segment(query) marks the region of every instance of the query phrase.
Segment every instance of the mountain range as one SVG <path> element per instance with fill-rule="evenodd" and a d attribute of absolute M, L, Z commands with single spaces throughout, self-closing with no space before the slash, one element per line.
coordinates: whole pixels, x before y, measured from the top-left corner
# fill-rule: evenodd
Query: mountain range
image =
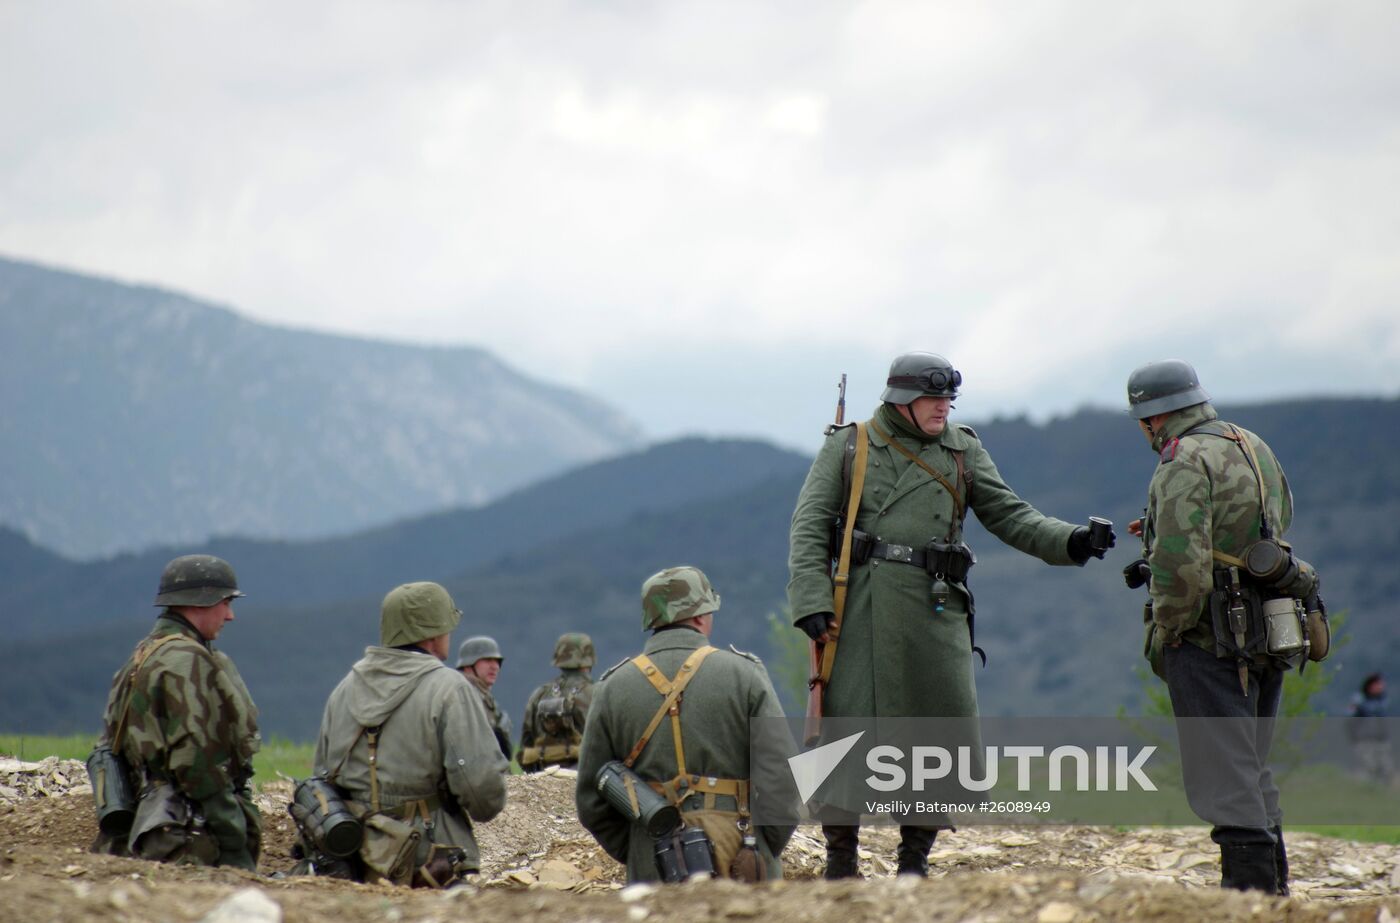
<path fill-rule="evenodd" d="M 398 344 L 271 326 L 180 294 L 0 258 L 0 461 L 0 523 L 71 558 L 91 558 L 224 534 L 294 539 L 337 535 L 460 506 L 478 505 L 561 471 L 640 446 L 640 428 L 604 402 L 510 367 L 483 349 Z"/>
<path fill-rule="evenodd" d="M 453 642 L 479 632 L 496 636 L 507 656 L 497 689 L 501 702 L 517 717 L 530 688 L 553 674 L 548 660 L 555 636 L 566 630 L 589 631 L 599 650 L 599 671 L 641 647 L 639 584 L 663 566 L 689 562 L 706 570 L 724 599 L 714 639 L 773 658 L 778 652 L 768 618 L 784 606 L 788 520 L 810 459 L 757 442 L 687 439 L 587 465 L 480 507 L 434 514 L 332 540 L 264 542 L 243 539 L 164 547 L 98 562 L 69 562 L 15 534 L 0 534 L 0 609 L 10 634 L 0 653 L 0 702 L 9 703 L 0 726 L 9 731 L 95 731 L 109 678 L 152 619 L 150 600 L 163 560 L 178 553 L 205 549 L 230 557 L 249 593 L 219 644 L 233 655 L 261 707 L 265 731 L 306 740 L 314 734 L 324 697 L 362 649 L 377 638 L 379 600 L 390 587 L 409 578 L 445 582 L 466 614 Z M 1139 554 L 1124 525 L 1140 513 L 1156 457 L 1122 412 L 1086 410 L 1044 424 L 1006 418 L 974 425 L 1008 483 L 1043 512 L 1071 521 L 1102 514 L 1118 523 L 1119 547 L 1083 568 L 1051 568 L 1002 546 L 969 518 L 968 538 L 980 558 L 970 578 L 977 597 L 977 641 L 989 653 L 988 667 L 976 669 L 982 710 L 987 714 L 1102 715 L 1141 701 L 1142 592 L 1125 588 L 1119 571 Z M 1261 434 L 1284 462 L 1298 511 L 1289 537 L 1301 555 L 1319 567 L 1332 611 L 1346 611 L 1349 640 L 1324 666 L 1338 675 L 1321 704 L 1336 709 L 1364 674 L 1400 660 L 1400 577 L 1389 561 L 1400 537 L 1400 400 L 1334 399 L 1220 408 L 1223 416 Z M 797 706 L 795 689 L 785 689 L 789 707 Z"/>

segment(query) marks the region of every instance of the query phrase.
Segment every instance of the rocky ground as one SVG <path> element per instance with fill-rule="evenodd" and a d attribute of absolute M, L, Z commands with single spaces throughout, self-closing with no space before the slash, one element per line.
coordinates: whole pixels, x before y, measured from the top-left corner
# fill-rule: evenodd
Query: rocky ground
<path fill-rule="evenodd" d="M 478 828 L 484 868 L 478 882 L 444 892 L 422 892 L 320 879 L 268 877 L 290 868 L 293 828 L 285 810 L 291 785 L 274 781 L 258 793 L 266 822 L 265 845 L 258 875 L 234 870 L 179 867 L 88 854 L 96 825 L 83 766 L 76 762 L 21 763 L 0 758 L 0 919 L 20 921 L 248 921 L 367 923 L 371 921 L 448 921 L 473 916 L 493 919 L 643 921 L 650 919 L 879 920 L 1037 921 L 1043 923 L 1128 920 L 1301 921 L 1400 923 L 1400 847 L 1295 835 L 1290 841 L 1295 895 L 1287 900 L 1219 891 L 1219 863 L 1202 828 L 1121 830 L 1081 827 L 969 827 L 941 835 L 931 855 L 931 880 L 894 879 L 891 859 L 898 831 L 875 827 L 864 832 L 863 881 L 828 883 L 817 880 L 822 862 L 819 830 L 802 829 L 784 857 L 789 880 L 752 887 L 710 881 L 675 887 L 623 887 L 622 869 L 594 845 L 573 818 L 571 774 L 511 778 L 509 806 L 501 817 Z"/>

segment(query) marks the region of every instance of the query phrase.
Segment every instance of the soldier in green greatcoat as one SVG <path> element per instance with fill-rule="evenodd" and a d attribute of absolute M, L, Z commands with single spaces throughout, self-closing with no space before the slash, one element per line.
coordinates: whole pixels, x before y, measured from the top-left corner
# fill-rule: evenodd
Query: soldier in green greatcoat
<path fill-rule="evenodd" d="M 1044 516 L 1007 486 L 972 427 L 951 424 L 948 415 L 963 378 L 947 359 L 937 354 L 917 352 L 900 355 L 892 363 L 880 407 L 865 425 L 866 463 L 855 523 L 848 592 L 835 657 L 825 692 L 824 715 L 836 717 L 966 717 L 978 714 L 972 667 L 972 600 L 965 575 L 974 558 L 962 540 L 963 518 L 970 509 L 993 535 L 1010 546 L 1053 565 L 1084 564 L 1091 555 L 1101 558 L 1114 539 L 1110 532 L 1101 547 L 1091 547 L 1088 528 Z M 856 447 L 856 424 L 833 428 L 812 465 L 798 499 L 791 523 L 788 596 L 795 624 L 815 641 L 828 642 L 834 618 L 833 558 L 840 552 L 832 533 L 848 502 Z M 825 823 L 828 879 L 856 875 L 857 817 L 846 823 Z M 927 854 L 937 830 L 905 825 L 898 853 L 899 872 L 927 875 Z"/>
<path fill-rule="evenodd" d="M 551 662 L 561 671 L 555 679 L 536 688 L 528 699 L 524 714 L 518 763 L 527 772 L 538 772 L 550 766 L 575 767 L 592 699 L 594 682 L 590 672 L 596 660 L 593 642 L 587 634 L 576 632 L 562 634 L 556 641 Z"/>
<path fill-rule="evenodd" d="M 162 574 L 155 605 L 164 607 L 151 631 L 114 677 L 104 716 L 102 743 L 124 758 L 131 772 L 132 790 L 141 793 L 130 833 L 124 841 L 100 835 L 93 849 L 154 860 L 255 869 L 261 846 L 261 817 L 251 795 L 252 759 L 260 744 L 256 708 L 231 658 L 212 647 L 223 626 L 234 619 L 233 600 L 244 595 L 228 562 L 209 555 L 185 555 L 168 562 Z"/>
<path fill-rule="evenodd" d="M 580 822 L 612 857 L 626 864 L 629 881 L 658 881 L 653 840 L 645 829 L 608 804 L 597 787 L 598 771 L 611 760 L 625 760 L 642 740 L 666 698 L 660 690 L 693 670 L 693 678 L 684 686 L 674 719 L 659 720 L 630 768 L 680 809 L 687 823 L 704 829 L 715 847 L 716 871 L 724 877 L 742 848 L 742 831 L 757 800 L 776 806 L 766 816 L 795 816 L 795 793 L 785 771 L 767 792 L 753 789 L 750 770 L 751 720 L 784 716 L 764 666 L 756 656 L 733 649 L 719 650 L 708 643 L 721 599 L 700 569 L 674 566 L 651 576 L 642 587 L 642 628 L 652 633 L 641 654 L 607 670 L 596 686 L 578 768 L 576 800 Z M 794 826 L 750 826 L 763 878 L 782 877 L 779 856 L 794 831 Z M 787 768 L 781 753 L 772 762 Z M 680 744 L 673 730 L 679 724 Z"/>
<path fill-rule="evenodd" d="M 1192 809 L 1213 825 L 1211 837 L 1221 847 L 1222 887 L 1287 894 L 1288 867 L 1281 826 L 1279 794 L 1268 765 L 1273 721 L 1280 705 L 1285 669 L 1301 661 L 1302 653 L 1269 655 L 1260 617 L 1249 609 L 1266 599 L 1289 600 L 1290 595 L 1316 598 L 1316 571 L 1298 560 L 1297 583 L 1283 592 L 1254 580 L 1243 560 L 1263 537 L 1281 541 L 1293 518 L 1292 497 L 1286 476 L 1269 446 L 1258 435 L 1220 420 L 1193 368 L 1182 360 L 1166 360 L 1139 366 L 1128 379 L 1129 410 L 1160 460 L 1151 479 L 1146 518 L 1129 524 L 1129 531 L 1143 539 L 1144 558 L 1124 570 L 1130 588 L 1149 583 L 1150 617 L 1146 650 L 1154 671 L 1166 681 L 1179 732 L 1184 780 Z M 1234 638 L 1227 624 L 1221 634 L 1212 615 L 1213 596 L 1223 614 L 1232 582 L 1249 630 Z M 1243 650 L 1227 649 L 1238 641 Z"/>

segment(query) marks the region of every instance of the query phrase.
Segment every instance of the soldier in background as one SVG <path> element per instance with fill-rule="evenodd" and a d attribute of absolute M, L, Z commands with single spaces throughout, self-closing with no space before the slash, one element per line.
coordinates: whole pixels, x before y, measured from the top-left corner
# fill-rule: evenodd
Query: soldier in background
<path fill-rule="evenodd" d="M 462 617 L 445 588 L 431 581 L 404 584 L 387 593 L 381 608 L 380 646 L 370 646 L 328 697 L 314 757 L 315 774 L 331 782 L 364 812 L 389 815 L 411 825 L 417 836 L 413 884 L 444 885 L 442 873 L 424 877 L 421 872 L 440 868 L 440 853 L 452 856 L 446 867 L 455 875 L 477 871 L 480 859 L 471 821 L 487 822 L 503 810 L 506 798 L 504 774 L 507 769 L 478 694 L 462 676 L 443 662 L 450 652 L 450 633 Z M 360 857 L 377 846 L 367 840 Z M 395 881 L 383 868 L 372 870 Z"/>
<path fill-rule="evenodd" d="M 513 752 L 511 737 L 512 724 L 508 714 L 495 700 L 491 690 L 498 678 L 504 658 L 496 641 L 488 636 L 475 636 L 464 641 L 460 647 L 456 667 L 478 692 L 503 755 L 509 760 Z"/>
<path fill-rule="evenodd" d="M 164 607 L 153 628 L 114 677 L 106 707 L 102 742 L 127 761 L 140 799 L 129 837 L 125 842 L 100 836 L 93 851 L 126 854 L 152 860 L 255 869 L 261 846 L 261 817 L 251 797 L 252 759 L 260 744 L 255 706 L 232 660 L 212 646 L 224 625 L 234 619 L 232 600 L 244 596 L 227 561 L 208 555 L 186 555 L 168 562 L 162 574 L 154 605 Z"/>
<path fill-rule="evenodd" d="M 523 721 L 519 764 L 526 772 L 536 772 L 552 765 L 571 767 L 577 763 L 580 746 L 592 698 L 593 684 L 590 672 L 595 662 L 594 646 L 589 635 L 581 633 L 567 633 L 558 637 L 553 654 L 553 664 L 561 669 L 556 679 L 537 688 L 528 699 Z"/>
<path fill-rule="evenodd" d="M 685 823 L 703 829 L 712 843 L 717 874 L 747 880 L 782 877 L 779 857 L 796 827 L 769 825 L 753 828 L 751 822 L 750 721 L 755 718 L 783 718 L 783 713 L 764 666 L 756 656 L 733 649 L 720 650 L 708 644 L 720 598 L 700 569 L 674 566 L 652 576 L 642 586 L 642 628 L 652 633 L 641 654 L 606 671 L 598 686 L 584 739 L 576 790 L 579 820 L 611 857 L 626 864 L 629 882 L 658 880 L 653 839 L 644 828 L 607 803 L 596 784 L 599 771 L 608 761 L 634 759 L 629 768 L 680 809 Z M 778 758 L 780 784 L 756 795 L 792 804 L 792 811 L 770 812 L 769 816 L 795 815 L 795 792 L 778 787 L 792 784 L 785 759 Z M 659 712 L 682 674 L 690 675 L 666 721 Z M 745 852 L 748 860 L 735 864 L 735 858 Z M 754 838 L 745 848 L 744 833 Z"/>
<path fill-rule="evenodd" d="M 1211 837 L 1221 848 L 1222 887 L 1287 894 L 1288 871 L 1278 792 L 1268 764 L 1275 717 L 1281 701 L 1286 660 L 1268 654 L 1253 625 L 1239 643 L 1246 651 L 1241 657 L 1226 650 L 1213 613 L 1212 599 L 1222 585 L 1236 584 L 1231 599 L 1242 599 L 1253 589 L 1240 557 L 1265 534 L 1281 540 L 1292 519 L 1292 494 L 1283 470 L 1268 445 L 1256 435 L 1220 420 L 1191 365 L 1177 359 L 1141 365 L 1128 378 L 1129 412 L 1160 459 L 1150 483 L 1146 518 L 1128 526 L 1143 539 L 1144 558 L 1124 571 L 1131 588 L 1148 581 L 1150 596 L 1147 649 L 1152 669 L 1166 682 L 1178 728 L 1184 781 L 1192 810 L 1213 825 Z"/>

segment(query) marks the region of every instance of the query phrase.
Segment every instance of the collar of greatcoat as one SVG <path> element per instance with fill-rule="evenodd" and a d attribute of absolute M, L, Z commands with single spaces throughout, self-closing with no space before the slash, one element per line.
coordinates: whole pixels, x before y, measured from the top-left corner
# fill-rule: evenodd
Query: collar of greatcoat
<path fill-rule="evenodd" d="M 709 643 L 709 639 L 699 631 L 684 627 L 669 629 L 655 633 L 647 641 L 644 647 L 644 653 L 649 656 L 654 653 L 665 650 L 695 650 Z"/>

